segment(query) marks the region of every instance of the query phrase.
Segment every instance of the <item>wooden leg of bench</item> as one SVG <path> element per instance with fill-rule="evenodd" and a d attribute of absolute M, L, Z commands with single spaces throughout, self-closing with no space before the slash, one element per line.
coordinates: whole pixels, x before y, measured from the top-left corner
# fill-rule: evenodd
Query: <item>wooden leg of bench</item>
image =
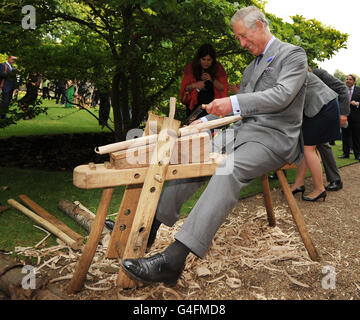
<path fill-rule="evenodd" d="M 114 188 L 107 188 L 103 190 L 101 199 L 96 215 L 93 225 L 90 232 L 89 237 L 84 248 L 83 253 L 78 262 L 75 271 L 67 289 L 67 293 L 74 293 L 80 291 L 85 281 L 87 273 L 92 261 L 96 251 L 97 246 L 100 240 L 101 234 L 104 227 L 105 222 L 107 214 Z"/>
<path fill-rule="evenodd" d="M 289 186 L 286 178 L 282 170 L 277 170 L 277 174 L 278 178 L 283 190 L 285 198 L 288 204 L 298 230 L 310 257 L 314 261 L 320 261 L 320 257 L 316 249 L 313 244 L 302 215 L 299 209 L 296 201 L 293 195 Z"/>
<path fill-rule="evenodd" d="M 271 197 L 269 184 L 268 177 L 267 175 L 262 175 L 261 177 L 262 189 L 263 187 L 264 202 L 267 214 L 269 225 L 269 226 L 273 227 L 276 225 L 276 221 L 273 209 L 273 206 Z"/>

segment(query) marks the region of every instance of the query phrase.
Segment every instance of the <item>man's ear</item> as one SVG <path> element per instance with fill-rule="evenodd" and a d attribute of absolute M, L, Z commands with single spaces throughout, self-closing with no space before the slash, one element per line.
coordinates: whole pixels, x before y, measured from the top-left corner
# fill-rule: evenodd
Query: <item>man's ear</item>
<path fill-rule="evenodd" d="M 258 20 L 257 19 L 255 26 L 256 24 L 256 29 L 262 30 L 263 28 L 264 30 L 264 25 L 262 21 Z"/>

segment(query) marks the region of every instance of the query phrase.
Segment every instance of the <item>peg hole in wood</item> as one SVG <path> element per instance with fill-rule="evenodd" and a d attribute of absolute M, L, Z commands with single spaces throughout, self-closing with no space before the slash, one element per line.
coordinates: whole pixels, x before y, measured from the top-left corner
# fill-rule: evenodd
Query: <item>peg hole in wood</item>
<path fill-rule="evenodd" d="M 135 179 L 139 179 L 140 178 L 140 174 L 138 173 L 137 172 L 134 176 Z"/>
<path fill-rule="evenodd" d="M 126 229 L 126 225 L 124 224 L 123 223 L 120 227 L 121 232 L 122 231 L 125 231 Z"/>
<path fill-rule="evenodd" d="M 172 173 L 174 175 L 176 175 L 178 173 L 177 170 L 173 170 Z"/>
<path fill-rule="evenodd" d="M 146 228 L 142 227 L 139 229 L 139 233 L 142 233 L 145 229 Z"/>
<path fill-rule="evenodd" d="M 152 193 L 156 191 L 156 188 L 155 187 L 151 187 L 150 190 L 151 194 Z"/>
<path fill-rule="evenodd" d="M 131 214 L 131 210 L 130 209 L 126 209 L 125 211 L 124 209 L 124 214 L 127 216 Z"/>

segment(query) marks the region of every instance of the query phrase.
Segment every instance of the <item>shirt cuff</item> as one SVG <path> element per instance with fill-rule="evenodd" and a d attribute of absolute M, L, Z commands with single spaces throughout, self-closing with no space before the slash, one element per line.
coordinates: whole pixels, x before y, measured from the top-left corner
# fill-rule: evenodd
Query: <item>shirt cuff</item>
<path fill-rule="evenodd" d="M 208 122 L 208 119 L 204 116 L 205 117 L 201 117 L 200 120 L 203 122 Z"/>
<path fill-rule="evenodd" d="M 233 112 L 234 115 L 241 115 L 241 112 L 240 107 L 238 102 L 237 97 L 236 95 L 231 95 L 233 96 L 230 96 Z"/>

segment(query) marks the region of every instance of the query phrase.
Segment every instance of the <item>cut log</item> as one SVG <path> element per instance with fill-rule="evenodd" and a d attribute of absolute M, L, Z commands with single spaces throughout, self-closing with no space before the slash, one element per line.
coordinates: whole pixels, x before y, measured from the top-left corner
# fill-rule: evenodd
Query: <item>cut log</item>
<path fill-rule="evenodd" d="M 6 298 L 13 300 L 63 300 L 63 298 L 56 295 L 46 288 L 43 288 L 43 286 L 46 281 L 38 276 L 36 276 L 35 287 L 34 289 L 23 289 L 22 283 L 26 274 L 23 273 L 23 265 L 13 260 L 6 255 L 0 253 L 0 292 L 4 294 Z"/>
<path fill-rule="evenodd" d="M 79 201 L 74 201 L 73 203 L 81 209 L 89 213 L 94 220 L 96 216 L 96 215 L 86 207 Z"/>
<path fill-rule="evenodd" d="M 61 230 L 74 240 L 78 242 L 80 246 L 83 243 L 84 237 L 74 231 L 61 221 L 57 219 L 40 206 L 25 195 L 19 195 L 19 197 L 22 201 L 24 203 L 31 209 L 37 213 L 37 214 L 51 223 Z"/>
<path fill-rule="evenodd" d="M 62 199 L 58 204 L 58 209 L 59 209 L 66 214 L 75 221 L 86 230 L 90 233 L 92 227 L 94 222 L 94 217 L 96 216 L 82 209 L 77 205 L 68 200 Z M 105 226 L 102 232 L 102 234 L 108 233 L 111 231 Z"/>
<path fill-rule="evenodd" d="M 77 251 L 80 247 L 79 243 L 74 240 L 58 228 L 43 218 L 39 216 L 15 200 L 13 199 L 9 199 L 8 202 L 10 205 L 17 209 L 36 222 L 61 239 L 73 249 Z"/>

